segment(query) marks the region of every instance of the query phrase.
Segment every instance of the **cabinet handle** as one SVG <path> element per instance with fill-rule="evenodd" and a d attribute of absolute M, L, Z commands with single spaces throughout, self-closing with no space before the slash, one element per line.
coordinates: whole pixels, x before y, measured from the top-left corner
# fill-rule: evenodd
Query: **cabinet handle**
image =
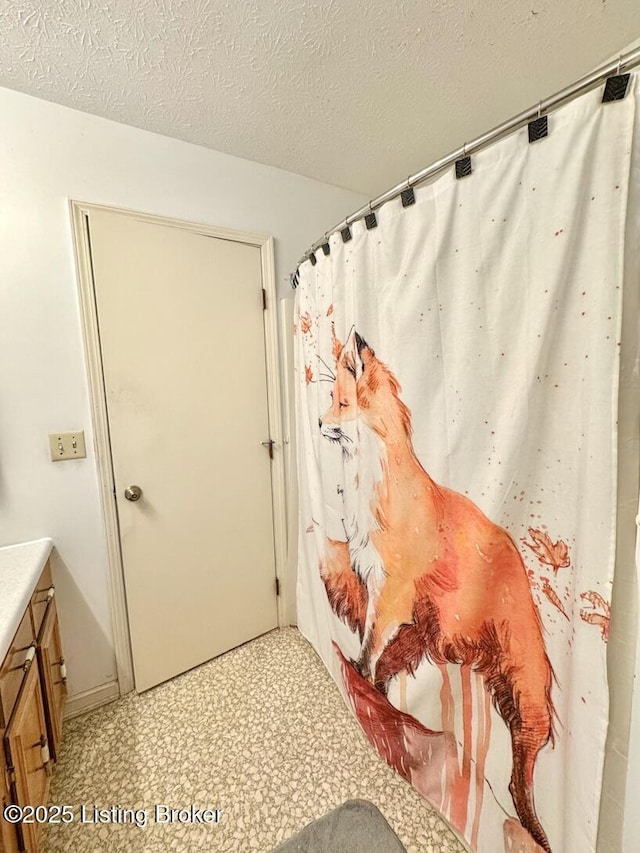
<path fill-rule="evenodd" d="M 35 655 L 36 647 L 34 642 L 28 646 L 15 649 L 15 652 L 26 651 L 25 659 L 22 664 L 21 664 L 8 668 L 7 672 L 11 672 L 19 670 L 23 670 L 25 673 L 28 672 Z"/>
<path fill-rule="evenodd" d="M 26 653 L 25 660 L 22 667 L 25 673 L 29 671 L 36 652 L 36 647 L 32 643 L 28 648 Z"/>
<path fill-rule="evenodd" d="M 67 676 L 66 663 L 64 657 L 61 657 L 58 661 L 54 661 L 51 666 L 60 666 L 60 675 L 62 682 L 66 682 Z"/>
<path fill-rule="evenodd" d="M 40 738 L 33 746 L 33 748 L 39 748 L 42 762 L 42 767 L 38 769 L 44 769 L 48 777 L 51 775 L 51 760 L 49 747 L 47 739 L 43 734 Z"/>
<path fill-rule="evenodd" d="M 55 593 L 55 586 L 52 584 L 49 588 L 37 589 L 34 594 L 38 596 L 38 600 L 33 603 L 46 603 L 54 597 Z"/>

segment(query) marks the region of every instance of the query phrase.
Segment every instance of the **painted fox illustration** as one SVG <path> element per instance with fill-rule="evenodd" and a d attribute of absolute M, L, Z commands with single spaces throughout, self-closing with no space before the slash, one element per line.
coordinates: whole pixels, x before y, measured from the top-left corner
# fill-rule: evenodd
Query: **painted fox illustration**
<path fill-rule="evenodd" d="M 470 499 L 433 481 L 417 459 L 411 441 L 411 413 L 400 397 L 399 381 L 354 329 L 344 347 L 333 334 L 336 365 L 331 407 L 318 422 L 323 436 L 341 448 L 344 464 L 344 541 L 329 540 L 320 570 L 332 609 L 361 639 L 361 652 L 354 664 L 362 676 L 386 696 L 390 680 L 404 669 L 412 674 L 425 657 L 437 665 L 457 664 L 482 674 L 497 710 L 510 731 L 513 761 L 509 788 L 520 822 L 546 852 L 552 851 L 536 812 L 533 789 L 534 768 L 539 751 L 553 738 L 552 668 L 545 649 L 542 627 L 520 553 L 507 531 L 490 521 Z"/>

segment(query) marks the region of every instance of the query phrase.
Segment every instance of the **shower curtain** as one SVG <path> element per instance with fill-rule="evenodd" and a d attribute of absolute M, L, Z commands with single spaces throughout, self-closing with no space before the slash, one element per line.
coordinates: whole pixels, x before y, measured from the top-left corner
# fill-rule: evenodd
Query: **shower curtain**
<path fill-rule="evenodd" d="M 380 754 L 444 815 L 474 851 L 587 853 L 595 848 L 608 708 L 606 658 L 615 545 L 617 399 L 625 221 L 636 104 L 634 75 L 622 100 L 602 104 L 602 89 L 584 95 L 548 116 L 548 134 L 531 143 L 526 127 L 445 174 L 335 235 L 299 269 L 295 316 L 299 515 L 298 625 L 325 663 L 372 744 Z"/>

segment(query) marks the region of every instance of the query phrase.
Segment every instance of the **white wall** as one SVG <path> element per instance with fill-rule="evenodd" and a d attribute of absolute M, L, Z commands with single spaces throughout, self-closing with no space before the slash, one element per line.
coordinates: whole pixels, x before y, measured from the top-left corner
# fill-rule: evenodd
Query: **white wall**
<path fill-rule="evenodd" d="M 70 696 L 82 694 L 115 679 L 107 574 L 107 557 L 94 454 L 68 203 L 69 199 L 100 203 L 236 229 L 271 234 L 275 239 L 277 281 L 280 295 L 289 294 L 288 275 L 309 243 L 367 200 L 350 192 L 295 175 L 72 110 L 0 88 L 0 327 L 0 545 L 51 535 L 60 554 L 55 569 L 64 646 L 68 664 Z M 48 457 L 47 434 L 53 430 L 85 429 L 88 459 L 52 464 Z"/>

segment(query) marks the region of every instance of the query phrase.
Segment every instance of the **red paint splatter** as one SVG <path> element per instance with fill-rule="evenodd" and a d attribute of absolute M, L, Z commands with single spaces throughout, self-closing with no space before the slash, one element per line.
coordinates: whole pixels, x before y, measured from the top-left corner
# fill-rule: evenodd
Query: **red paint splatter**
<path fill-rule="evenodd" d="M 590 604 L 592 609 L 588 609 L 584 608 L 580 610 L 580 615 L 583 621 L 589 624 L 593 624 L 599 627 L 601 631 L 602 637 L 605 643 L 608 641 L 610 625 L 610 605 L 603 598 L 600 594 L 594 591 L 588 591 L 580 594 L 580 598 Z"/>

